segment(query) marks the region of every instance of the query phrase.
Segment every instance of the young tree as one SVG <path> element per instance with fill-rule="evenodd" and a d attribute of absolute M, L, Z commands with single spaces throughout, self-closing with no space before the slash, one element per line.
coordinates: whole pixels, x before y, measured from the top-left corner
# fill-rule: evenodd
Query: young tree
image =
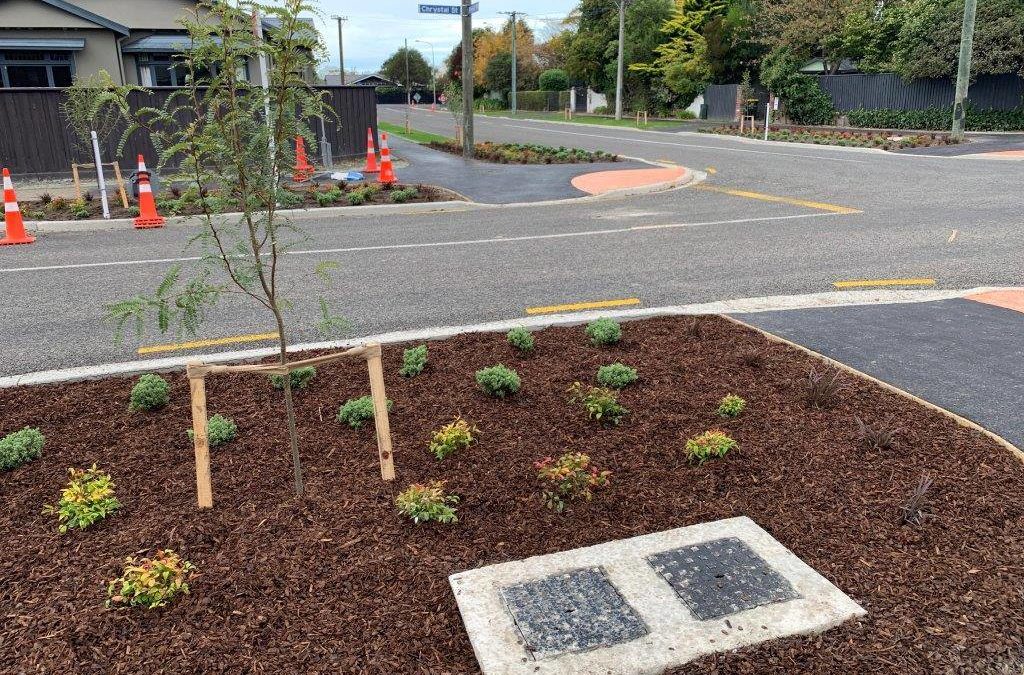
<path fill-rule="evenodd" d="M 488 61 L 485 68 L 485 84 L 490 90 L 504 93 L 509 91 L 511 87 L 511 76 L 512 56 L 510 52 L 500 52 L 491 57 Z"/>
<path fill-rule="evenodd" d="M 120 339 L 126 325 L 133 323 L 141 337 L 147 317 L 154 316 L 161 333 L 175 328 L 193 335 L 209 311 L 225 294 L 246 297 L 270 314 L 278 333 L 278 363 L 288 365 L 288 329 L 284 315 L 295 304 L 283 294 L 282 279 L 285 255 L 303 236 L 277 210 L 292 194 L 283 189 L 283 177 L 294 163 L 293 139 L 301 135 L 312 148 L 316 140 L 305 119 L 331 114 L 320 95 L 302 78 L 321 54 L 315 31 L 299 16 L 314 9 L 304 0 L 279 0 L 279 4 L 265 4 L 252 0 L 228 3 L 217 0 L 201 0 L 190 18 L 182 22 L 192 42 L 179 63 L 186 74 L 186 86 L 172 95 L 163 108 L 141 110 L 138 125 L 149 130 L 159 153 L 159 164 L 171 173 L 164 179 L 184 187 L 202 210 L 202 227 L 189 244 L 198 248 L 201 258 L 187 279 L 181 266 L 173 267 L 152 295 L 140 295 L 107 307 Z M 284 376 L 284 396 L 297 494 L 304 491 L 290 380 Z M 245 80 L 246 65 L 252 60 L 269 61 L 267 89 Z M 214 215 L 212 191 L 240 213 L 235 219 Z M 326 300 L 319 298 L 324 333 L 341 328 L 341 320 L 330 315 Z M 265 40 L 260 40 L 253 34 L 254 14 L 274 20 Z M 327 284 L 330 266 L 322 262 L 314 272 Z"/>
<path fill-rule="evenodd" d="M 130 92 L 142 89 L 131 85 L 117 85 L 106 70 L 101 70 L 85 78 L 76 77 L 72 85 L 64 91 L 64 99 L 60 105 L 61 111 L 74 135 L 75 149 L 80 155 L 91 159 L 93 155 L 91 132 L 95 131 L 101 146 L 119 128 L 128 128 L 131 116 L 130 106 L 127 99 Z"/>
<path fill-rule="evenodd" d="M 431 83 L 431 70 L 430 66 L 422 54 L 417 49 L 401 47 L 386 59 L 381 68 L 381 74 L 385 77 L 404 86 L 422 86 Z M 406 55 L 408 51 L 408 62 L 409 82 L 406 82 Z"/>

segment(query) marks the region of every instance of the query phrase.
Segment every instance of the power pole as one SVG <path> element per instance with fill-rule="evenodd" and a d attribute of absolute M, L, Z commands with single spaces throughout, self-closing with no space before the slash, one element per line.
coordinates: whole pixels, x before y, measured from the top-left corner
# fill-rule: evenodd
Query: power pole
<path fill-rule="evenodd" d="M 337 21 L 338 29 L 339 62 L 340 68 L 340 85 L 345 86 L 345 75 L 342 26 L 343 22 L 347 20 L 347 17 L 337 15 L 330 17 Z"/>
<path fill-rule="evenodd" d="M 511 84 L 510 107 L 512 116 L 517 113 L 517 60 L 516 37 L 518 24 L 517 21 L 518 17 L 526 14 L 515 10 L 510 12 L 498 12 L 510 16 L 511 28 L 511 53 L 512 57 L 511 70 Z"/>
<path fill-rule="evenodd" d="M 952 136 L 955 140 L 960 141 L 964 140 L 965 122 L 965 102 L 967 97 L 970 75 L 972 52 L 977 0 L 966 0 L 963 20 L 954 105 L 953 109 Z"/>
<path fill-rule="evenodd" d="M 409 56 L 408 41 L 406 37 L 404 41 L 405 69 L 405 77 L 407 93 L 407 104 L 405 116 L 405 125 L 406 133 L 411 132 L 410 121 L 411 95 L 411 87 L 409 65 Z"/>
<path fill-rule="evenodd" d="M 618 0 L 619 18 L 618 40 L 617 53 L 617 71 L 616 84 L 615 107 L 615 120 L 621 120 L 623 107 L 622 105 L 623 91 L 624 65 L 624 24 L 626 0 Z"/>
<path fill-rule="evenodd" d="M 470 10 L 470 0 L 462 0 L 461 4 L 462 32 L 462 85 L 463 107 L 463 154 L 465 158 L 472 158 L 474 154 L 473 125 L 473 111 L 474 95 L 472 17 Z"/>

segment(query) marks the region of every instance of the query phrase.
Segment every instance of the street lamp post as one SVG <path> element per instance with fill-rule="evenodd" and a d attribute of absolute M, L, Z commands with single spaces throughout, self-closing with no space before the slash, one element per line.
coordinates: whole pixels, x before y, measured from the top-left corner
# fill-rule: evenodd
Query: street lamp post
<path fill-rule="evenodd" d="M 339 66 L 339 71 L 340 77 L 339 82 L 343 87 L 345 84 L 345 74 L 343 50 L 343 35 L 342 26 L 343 22 L 347 20 L 347 17 L 336 15 L 332 15 L 332 19 L 336 20 L 338 25 Z"/>
<path fill-rule="evenodd" d="M 512 57 L 511 70 L 511 84 L 510 107 L 512 116 L 517 114 L 517 57 L 516 44 L 517 22 L 517 18 L 526 14 L 518 11 L 512 11 L 510 12 L 500 12 L 498 13 L 509 15 L 511 24 L 511 53 Z"/>
<path fill-rule="evenodd" d="M 421 39 L 416 39 L 415 42 L 426 44 L 431 48 L 431 72 L 432 94 L 432 99 L 431 110 L 432 112 L 436 110 L 436 103 L 437 99 L 436 88 L 436 71 L 434 47 L 432 43 Z"/>
<path fill-rule="evenodd" d="M 956 85 L 951 136 L 957 141 L 963 141 L 965 128 L 965 104 L 969 85 L 977 0 L 966 0 L 965 5 L 962 28 Z"/>
<path fill-rule="evenodd" d="M 624 70 L 624 31 L 625 7 L 628 0 L 618 0 L 619 22 L 618 32 L 617 61 L 616 93 L 615 98 L 615 120 L 621 120 L 623 107 L 622 105 Z"/>

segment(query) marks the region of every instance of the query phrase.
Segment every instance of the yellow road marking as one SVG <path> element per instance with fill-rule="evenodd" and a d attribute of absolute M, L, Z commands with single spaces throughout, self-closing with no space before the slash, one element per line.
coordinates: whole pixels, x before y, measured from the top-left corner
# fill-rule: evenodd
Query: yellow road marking
<path fill-rule="evenodd" d="M 717 169 L 714 167 L 710 166 L 705 169 L 707 173 L 712 175 L 717 174 Z"/>
<path fill-rule="evenodd" d="M 708 191 L 770 202 L 782 203 L 842 214 L 862 213 L 861 210 L 848 207 L 787 197 L 772 195 L 761 193 L 727 188 L 704 184 L 694 186 L 694 189 Z"/>
<path fill-rule="evenodd" d="M 273 333 L 253 334 L 188 342 L 140 347 L 137 354 L 146 354 L 162 352 L 185 350 L 230 344 L 271 340 L 278 339 L 278 332 Z"/>
<path fill-rule="evenodd" d="M 599 301 L 575 303 L 527 308 L 526 313 L 531 315 L 536 314 L 542 314 L 605 308 L 617 307 L 640 304 L 640 298 L 627 298 L 622 299 Z"/>
<path fill-rule="evenodd" d="M 896 279 L 853 280 L 833 282 L 834 287 L 841 289 L 863 287 L 894 286 L 928 286 L 936 284 L 936 280 L 932 278 L 898 278 Z"/>
<path fill-rule="evenodd" d="M 677 162 L 674 161 L 669 159 L 663 159 L 665 158 L 657 160 L 657 162 L 662 163 L 674 165 L 677 165 Z"/>

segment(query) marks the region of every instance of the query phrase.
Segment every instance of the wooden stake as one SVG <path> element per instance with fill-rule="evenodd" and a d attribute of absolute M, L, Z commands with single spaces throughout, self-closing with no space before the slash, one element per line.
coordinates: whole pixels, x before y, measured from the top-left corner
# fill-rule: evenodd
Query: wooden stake
<path fill-rule="evenodd" d="M 81 201 L 82 199 L 80 180 L 78 168 L 79 164 L 73 163 L 72 168 L 73 181 L 75 186 L 76 192 L 76 197 L 77 201 Z"/>
<path fill-rule="evenodd" d="M 376 343 L 371 343 L 365 346 L 371 350 L 367 355 L 367 360 L 378 445 L 378 449 L 382 480 L 389 481 L 395 479 L 393 456 L 382 362 L 380 345 Z"/>
<path fill-rule="evenodd" d="M 125 185 L 119 166 L 118 162 L 111 162 L 115 174 L 123 207 L 128 210 L 129 206 Z"/>
<path fill-rule="evenodd" d="M 189 378 L 193 424 L 193 436 L 196 470 L 197 496 L 199 508 L 209 508 L 213 507 L 209 449 L 207 433 L 207 416 L 205 382 L 203 375 L 195 376 L 190 371 Z M 190 364 L 202 366 L 198 363 Z"/>

